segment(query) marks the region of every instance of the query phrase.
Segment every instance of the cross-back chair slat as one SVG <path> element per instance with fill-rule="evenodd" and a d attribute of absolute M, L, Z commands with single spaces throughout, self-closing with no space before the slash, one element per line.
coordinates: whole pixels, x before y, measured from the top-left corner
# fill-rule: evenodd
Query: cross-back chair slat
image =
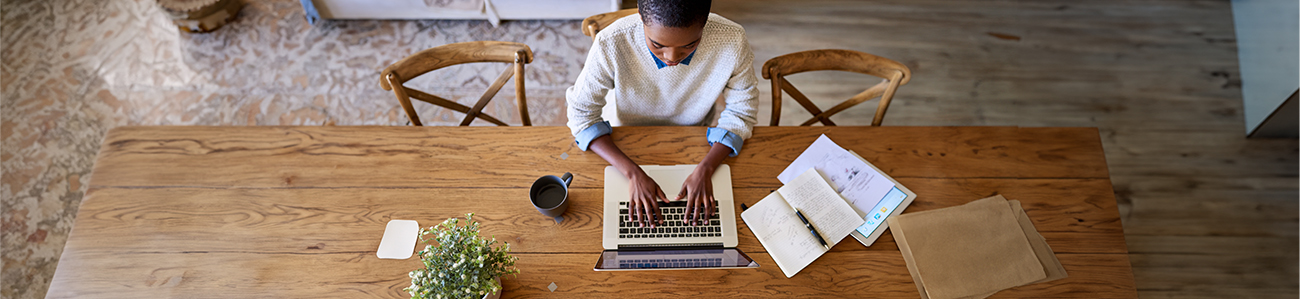
<path fill-rule="evenodd" d="M 910 69 L 898 62 L 870 54 L 851 50 L 828 49 L 798 52 L 784 55 L 773 58 L 764 63 L 762 74 L 764 78 L 771 80 L 773 100 L 771 126 L 778 126 L 781 113 L 781 96 L 783 91 L 814 116 L 800 125 L 806 126 L 819 122 L 828 126 L 836 126 L 829 118 L 833 115 L 863 102 L 877 97 L 881 99 L 871 126 L 879 126 L 898 87 L 907 83 L 911 77 Z M 785 76 L 805 72 L 823 70 L 833 70 L 855 72 L 879 77 L 885 80 L 825 111 L 821 110 L 801 92 L 786 80 Z"/>
<path fill-rule="evenodd" d="M 584 19 L 581 25 L 582 26 L 583 34 L 590 37 L 594 40 L 598 32 L 614 22 L 615 21 L 626 16 L 639 13 L 638 8 L 633 8 L 629 9 L 624 9 L 612 12 L 594 15 Z"/>
<path fill-rule="evenodd" d="M 385 69 L 381 74 L 380 84 L 383 89 L 393 91 L 414 126 L 423 126 L 410 100 L 412 98 L 466 114 L 460 125 L 467 126 L 477 117 L 501 126 L 508 124 L 481 112 L 512 76 L 516 84 L 516 102 L 520 115 L 522 126 L 532 126 L 527 108 L 524 75 L 524 65 L 532 62 L 532 52 L 528 46 L 520 43 L 493 41 L 479 41 L 450 44 L 423 50 L 396 62 Z M 481 62 L 494 62 L 511 63 L 479 99 L 472 108 L 437 96 L 404 86 L 404 82 L 434 70 L 460 64 Z"/>
<path fill-rule="evenodd" d="M 787 93 L 798 103 L 809 112 L 815 116 L 823 114 L 824 113 L 801 92 L 786 80 L 783 78 L 774 79 L 781 82 L 781 84 L 779 88 Z M 819 121 L 828 126 L 836 126 L 833 122 L 827 118 L 814 117 L 802 124 L 804 127 L 816 121 Z"/>
<path fill-rule="evenodd" d="M 433 95 L 417 90 L 408 88 L 404 88 L 410 97 L 419 100 L 432 104 L 444 107 L 459 112 L 468 114 L 471 108 L 467 106 Z M 500 126 L 507 126 L 507 124 L 487 114 L 478 114 L 477 118 L 479 118 Z"/>

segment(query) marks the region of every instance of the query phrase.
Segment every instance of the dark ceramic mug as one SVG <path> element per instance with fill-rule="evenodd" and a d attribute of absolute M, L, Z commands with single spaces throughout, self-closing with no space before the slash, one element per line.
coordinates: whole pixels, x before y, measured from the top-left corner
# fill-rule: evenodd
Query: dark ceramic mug
<path fill-rule="evenodd" d="M 529 194 L 531 202 L 535 208 L 544 215 L 551 217 L 558 217 L 566 211 L 568 206 L 567 196 L 568 194 L 568 188 L 572 181 L 572 177 L 571 173 L 566 172 L 560 178 L 553 175 L 546 175 L 536 180 L 532 186 Z"/>

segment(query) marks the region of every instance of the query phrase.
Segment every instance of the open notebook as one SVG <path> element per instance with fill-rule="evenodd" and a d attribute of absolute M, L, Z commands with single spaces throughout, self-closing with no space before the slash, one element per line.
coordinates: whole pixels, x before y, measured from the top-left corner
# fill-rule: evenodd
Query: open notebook
<path fill-rule="evenodd" d="M 846 237 L 864 222 L 844 198 L 840 196 L 816 170 L 810 168 L 799 176 L 763 199 L 741 214 L 742 218 L 787 277 L 792 277 L 827 251 L 796 215 L 795 208 L 802 212 L 831 247 Z"/>

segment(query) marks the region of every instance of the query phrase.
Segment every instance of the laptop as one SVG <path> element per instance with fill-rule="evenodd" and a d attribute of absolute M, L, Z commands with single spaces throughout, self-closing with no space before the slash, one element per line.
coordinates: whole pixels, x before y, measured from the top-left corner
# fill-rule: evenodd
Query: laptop
<path fill-rule="evenodd" d="M 653 228 L 639 227 L 632 221 L 628 206 L 630 199 L 629 181 L 613 165 L 605 168 L 605 185 L 602 246 L 605 250 L 595 267 L 595 271 L 754 268 L 759 266 L 753 260 L 735 248 L 738 243 L 735 208 L 729 166 L 724 164 L 716 169 L 712 178 L 714 198 L 717 202 L 717 211 L 705 224 L 694 226 L 687 224 L 685 218 L 686 209 L 685 200 L 673 201 L 669 204 L 660 203 L 661 218 L 664 223 Z M 660 187 L 670 199 L 678 193 L 682 184 L 697 165 L 647 165 L 641 167 Z"/>

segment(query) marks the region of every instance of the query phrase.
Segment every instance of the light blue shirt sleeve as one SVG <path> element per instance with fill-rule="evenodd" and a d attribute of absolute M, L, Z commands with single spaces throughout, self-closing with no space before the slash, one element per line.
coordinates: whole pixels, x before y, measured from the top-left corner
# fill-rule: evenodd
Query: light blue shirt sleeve
<path fill-rule="evenodd" d="M 728 156 L 732 157 L 737 156 L 744 142 L 744 140 L 737 135 L 721 128 L 713 127 L 714 128 L 709 128 L 706 134 L 706 138 L 711 147 L 715 143 L 719 142 L 731 148 L 734 151 Z"/>
<path fill-rule="evenodd" d="M 611 134 L 612 132 L 612 128 L 608 121 L 603 121 L 591 125 L 579 132 L 575 137 L 575 141 L 581 150 L 587 151 L 590 144 L 593 140 L 601 136 Z"/>

